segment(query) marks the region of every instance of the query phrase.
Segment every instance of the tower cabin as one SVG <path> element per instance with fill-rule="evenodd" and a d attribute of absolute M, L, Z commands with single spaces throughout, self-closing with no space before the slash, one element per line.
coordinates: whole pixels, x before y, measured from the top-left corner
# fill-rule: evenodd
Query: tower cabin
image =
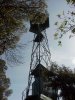
<path fill-rule="evenodd" d="M 49 27 L 49 16 L 46 21 L 44 22 L 46 23 L 38 24 L 34 24 L 31 20 L 30 23 L 30 30 L 28 31 L 35 33 L 36 35 L 35 40 L 34 38 L 34 42 L 42 42 L 42 41 L 44 38 L 43 34 L 41 32 L 45 30 L 45 29 Z"/>
<path fill-rule="evenodd" d="M 34 33 L 37 34 L 39 33 L 39 29 L 40 31 L 41 32 L 48 28 L 49 26 L 49 16 L 46 21 L 44 22 L 46 23 L 38 24 L 34 24 L 31 20 L 30 23 L 30 30 L 29 31 Z"/>

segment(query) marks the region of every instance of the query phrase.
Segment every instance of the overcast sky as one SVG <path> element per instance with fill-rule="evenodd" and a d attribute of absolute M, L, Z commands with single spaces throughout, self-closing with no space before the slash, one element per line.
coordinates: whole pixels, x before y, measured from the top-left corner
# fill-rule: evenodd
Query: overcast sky
<path fill-rule="evenodd" d="M 68 36 L 64 36 L 62 43 L 63 43 L 61 48 L 57 45 L 57 41 L 54 40 L 53 33 L 54 33 L 56 29 L 54 25 L 55 21 L 57 20 L 57 16 L 55 16 L 63 12 L 64 9 L 65 13 L 68 9 L 69 8 L 65 2 L 65 0 L 48 0 L 48 9 L 50 20 L 50 26 L 48 30 L 47 28 L 47 34 L 48 38 L 49 46 L 51 53 L 51 59 L 52 61 L 56 61 L 59 64 L 64 64 L 69 67 L 74 68 L 75 64 L 75 38 L 69 39 L 68 40 Z M 13 89 L 13 93 L 9 98 L 8 100 L 22 100 L 22 91 L 26 88 L 28 79 L 28 75 L 30 60 L 32 45 L 32 43 L 30 43 L 23 51 L 22 49 L 23 56 L 24 54 L 24 59 L 25 63 L 19 66 L 9 67 L 8 72 L 7 70 L 7 75 L 10 77 L 11 81 L 11 87 L 9 88 Z M 33 38 L 33 34 L 28 32 L 28 33 L 23 36 L 21 41 L 27 43 L 27 42 L 32 40 Z"/>

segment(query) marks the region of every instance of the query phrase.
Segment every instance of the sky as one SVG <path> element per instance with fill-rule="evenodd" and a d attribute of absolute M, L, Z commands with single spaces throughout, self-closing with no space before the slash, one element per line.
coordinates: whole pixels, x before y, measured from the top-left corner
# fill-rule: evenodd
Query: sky
<path fill-rule="evenodd" d="M 57 41 L 55 41 L 53 35 L 56 30 L 56 26 L 55 28 L 54 23 L 58 20 L 56 15 L 57 15 L 63 12 L 64 9 L 65 12 L 68 11 L 69 7 L 66 3 L 65 0 L 47 0 L 48 4 L 48 9 L 50 22 L 50 26 L 46 31 L 48 37 L 48 41 L 51 54 L 51 60 L 57 62 L 59 64 L 63 64 L 73 69 L 75 65 L 75 46 L 74 44 L 75 40 L 74 36 L 72 39 L 68 39 L 68 36 L 66 35 L 63 37 L 62 42 L 62 47 L 58 46 Z M 24 34 L 26 35 L 23 35 L 20 42 L 28 43 L 28 45 L 22 50 L 21 51 L 22 56 L 23 54 L 24 60 L 23 58 L 24 62 L 25 63 L 18 65 L 12 65 L 15 67 L 10 67 L 9 65 L 9 68 L 7 72 L 7 76 L 9 77 L 11 81 L 11 85 L 10 88 L 13 89 L 13 94 L 7 99 L 10 100 L 22 100 L 22 91 L 26 88 L 28 79 L 28 75 L 30 64 L 31 51 L 32 47 L 32 42 L 28 42 L 33 40 L 33 33 L 28 32 L 26 33 Z"/>

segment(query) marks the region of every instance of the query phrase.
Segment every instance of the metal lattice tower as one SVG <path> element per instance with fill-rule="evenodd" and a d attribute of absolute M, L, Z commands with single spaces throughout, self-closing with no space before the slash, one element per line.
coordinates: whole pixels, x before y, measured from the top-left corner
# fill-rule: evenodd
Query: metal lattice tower
<path fill-rule="evenodd" d="M 26 91 L 26 96 L 25 98 L 24 95 L 25 94 L 23 91 L 23 95 L 22 99 L 25 100 L 25 99 L 26 98 L 31 94 L 32 96 L 37 95 L 41 96 L 40 95 L 42 92 L 41 86 L 42 88 L 41 83 L 42 78 L 40 77 L 44 77 L 41 75 L 44 74 L 42 70 L 46 70 L 50 68 L 50 60 L 51 56 L 48 44 L 48 41 L 46 33 L 46 28 L 50 27 L 49 26 L 49 17 L 44 24 L 32 24 L 32 22 L 30 22 L 31 27 L 30 28 L 30 32 L 33 32 L 34 34 L 33 44 L 31 58 L 30 67 L 28 81 L 28 85 Z M 39 88 L 38 89 L 34 90 L 36 89 L 33 89 L 34 88 L 33 84 L 35 83 L 36 83 L 38 82 L 37 86 L 38 85 L 37 87 L 36 84 L 35 84 L 35 88 Z M 26 100 L 30 100 L 28 99 L 26 99 Z M 35 90 L 35 92 L 33 91 Z"/>

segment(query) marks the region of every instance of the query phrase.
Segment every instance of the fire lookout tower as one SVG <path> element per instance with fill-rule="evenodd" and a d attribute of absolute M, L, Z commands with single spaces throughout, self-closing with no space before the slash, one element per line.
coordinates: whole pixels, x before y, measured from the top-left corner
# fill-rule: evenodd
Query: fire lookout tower
<path fill-rule="evenodd" d="M 50 58 L 51 56 L 48 44 L 48 38 L 47 40 L 46 30 L 49 26 L 49 16 L 43 24 L 35 24 L 31 22 L 33 21 L 30 21 L 30 32 L 33 32 L 34 34 L 33 44 L 31 58 L 30 67 L 28 81 L 28 85 L 26 90 L 26 94 L 23 92 L 23 96 L 22 99 L 25 100 L 44 100 L 40 98 L 41 94 L 47 95 L 46 94 L 47 86 L 46 88 L 45 84 L 48 80 L 47 81 L 48 73 L 49 73 L 48 69 L 50 66 Z M 25 98 L 24 95 L 24 93 L 25 94 Z"/>

